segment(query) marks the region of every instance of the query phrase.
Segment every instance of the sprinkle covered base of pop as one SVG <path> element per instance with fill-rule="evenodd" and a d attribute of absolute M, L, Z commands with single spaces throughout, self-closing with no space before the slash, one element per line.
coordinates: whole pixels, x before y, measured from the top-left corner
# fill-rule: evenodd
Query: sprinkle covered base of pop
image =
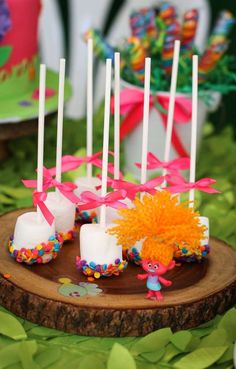
<path fill-rule="evenodd" d="M 193 262 L 200 261 L 209 255 L 210 249 L 209 245 L 200 245 L 197 249 L 195 246 L 194 250 L 190 247 L 187 245 L 183 245 L 179 246 L 176 246 L 175 249 L 174 253 L 174 257 L 177 261 L 186 262 Z M 133 247 L 128 250 L 125 251 L 125 257 L 129 262 L 133 262 L 137 265 L 141 265 L 142 258 L 138 248 L 134 247 Z"/>
<path fill-rule="evenodd" d="M 96 211 L 94 210 L 89 210 L 80 212 L 78 207 L 76 208 L 75 225 L 75 230 L 78 231 L 78 230 L 83 224 L 98 223 L 98 215 Z"/>
<path fill-rule="evenodd" d="M 8 245 L 9 250 L 10 254 L 17 262 L 21 263 L 25 263 L 29 265 L 36 263 L 40 264 L 44 264 L 50 262 L 51 260 L 56 258 L 60 250 L 63 243 L 63 240 L 60 235 L 56 235 L 50 237 L 47 243 L 40 243 L 33 248 L 26 248 L 22 247 L 21 249 L 15 249 L 14 244 L 14 240 L 11 236 Z"/>
<path fill-rule="evenodd" d="M 74 240 L 75 236 L 76 237 L 77 232 L 77 228 L 76 225 L 73 229 L 66 232 L 59 232 L 59 236 L 61 237 L 63 243 L 65 242 Z"/>
<path fill-rule="evenodd" d="M 175 253 L 174 251 L 174 256 L 177 261 L 186 262 L 191 262 L 200 261 L 206 257 L 209 253 L 210 252 L 210 248 L 209 245 L 201 245 L 193 250 L 187 245 L 182 245 L 180 246 L 176 246 Z"/>
<path fill-rule="evenodd" d="M 88 263 L 86 260 L 82 260 L 78 255 L 76 258 L 76 268 L 88 277 L 93 277 L 97 279 L 101 277 L 109 277 L 114 275 L 117 276 L 126 269 L 126 268 L 128 264 L 126 260 L 115 259 L 114 264 L 102 264 L 104 265 L 97 264 L 93 262 Z"/>

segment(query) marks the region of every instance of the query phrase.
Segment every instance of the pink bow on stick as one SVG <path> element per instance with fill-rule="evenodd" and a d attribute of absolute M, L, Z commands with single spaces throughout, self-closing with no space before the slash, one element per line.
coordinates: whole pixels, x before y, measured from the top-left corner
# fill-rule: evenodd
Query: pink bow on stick
<path fill-rule="evenodd" d="M 81 157 L 77 157 L 70 155 L 66 155 L 62 157 L 62 173 L 69 171 L 74 170 L 80 167 L 81 165 L 90 163 L 91 164 L 101 169 L 102 167 L 102 161 L 99 157 L 102 155 L 102 151 L 96 153 L 91 156 Z M 114 167 L 112 163 L 108 163 L 108 172 L 114 175 Z M 54 167 L 49 169 L 50 174 L 54 176 L 56 173 L 56 168 Z M 108 151 L 110 155 L 114 156 L 114 154 L 112 151 Z"/>
<path fill-rule="evenodd" d="M 38 206 L 40 209 L 44 217 L 50 226 L 51 225 L 53 224 L 54 218 L 53 214 L 52 214 L 44 203 L 47 197 L 47 193 L 34 191 L 33 194 L 33 204 L 36 208 Z"/>
<path fill-rule="evenodd" d="M 150 180 L 143 184 L 135 184 L 127 181 L 121 180 L 113 180 L 111 184 L 110 184 L 113 189 L 121 190 L 125 190 L 126 192 L 126 197 L 127 197 L 131 200 L 133 200 L 138 192 L 146 192 L 152 195 L 154 195 L 157 191 L 156 187 L 161 185 L 164 181 L 166 176 L 160 176 Z"/>
<path fill-rule="evenodd" d="M 79 207 L 80 211 L 82 211 L 99 207 L 103 205 L 105 205 L 116 209 L 119 208 L 124 208 L 128 206 L 122 202 L 118 200 L 120 200 L 125 198 L 126 192 L 121 190 L 122 191 L 117 191 L 108 193 L 105 197 L 99 196 L 89 191 L 85 191 L 81 193 Z"/>
<path fill-rule="evenodd" d="M 73 203 L 78 203 L 79 199 L 73 192 L 77 187 L 76 185 L 71 182 L 67 182 L 61 183 L 52 177 L 50 170 L 44 167 L 43 170 L 43 190 L 45 191 L 50 188 L 54 187 L 58 189 L 61 193 L 66 198 Z M 37 188 L 37 181 L 35 180 L 22 180 L 23 183 L 25 187 L 30 188 Z"/>
<path fill-rule="evenodd" d="M 189 190 L 194 189 L 208 193 L 220 193 L 220 191 L 210 187 L 212 185 L 216 183 L 216 180 L 215 180 L 211 178 L 204 178 L 197 181 L 193 183 L 191 182 L 187 182 L 180 176 L 176 177 L 175 176 L 174 184 L 167 188 L 171 193 L 181 193 L 191 191 Z"/>
<path fill-rule="evenodd" d="M 160 161 L 153 153 L 149 152 L 147 155 L 147 169 L 151 170 L 153 169 L 162 168 L 167 170 L 170 172 L 176 172 L 180 170 L 185 170 L 189 169 L 190 165 L 190 161 L 189 157 L 183 157 L 172 160 L 168 162 Z M 141 168 L 141 163 L 135 163 L 135 165 L 139 168 Z"/>

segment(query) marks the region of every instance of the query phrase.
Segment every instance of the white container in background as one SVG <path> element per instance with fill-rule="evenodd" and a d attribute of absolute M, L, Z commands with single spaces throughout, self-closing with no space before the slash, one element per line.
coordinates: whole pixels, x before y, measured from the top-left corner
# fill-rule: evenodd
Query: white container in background
<path fill-rule="evenodd" d="M 134 130 L 125 137 L 124 142 L 125 170 L 133 174 L 138 179 L 140 179 L 140 170 L 133 164 L 141 161 L 142 131 L 142 118 L 141 120 Z M 162 162 L 164 158 L 164 149 L 166 134 L 166 132 L 160 112 L 153 106 L 150 111 L 148 138 L 148 150 L 158 157 Z M 198 108 L 198 120 L 197 143 L 198 148 L 202 137 L 203 126 L 206 121 L 208 113 L 216 110 L 219 104 L 221 97 L 220 93 L 211 91 L 209 94 L 209 106 L 205 103 L 203 99 L 199 97 Z M 188 123 L 174 123 L 177 134 L 186 152 L 190 153 L 191 129 L 191 116 Z M 131 88 L 141 91 L 142 89 L 134 86 L 124 81 L 121 81 L 122 89 Z M 170 160 L 180 157 L 175 150 L 172 144 L 170 155 Z M 191 96 L 186 94 L 177 93 L 175 98 L 182 97 L 188 98 L 191 102 Z M 159 94 L 163 96 L 169 96 L 169 92 L 159 92 L 157 95 Z"/>

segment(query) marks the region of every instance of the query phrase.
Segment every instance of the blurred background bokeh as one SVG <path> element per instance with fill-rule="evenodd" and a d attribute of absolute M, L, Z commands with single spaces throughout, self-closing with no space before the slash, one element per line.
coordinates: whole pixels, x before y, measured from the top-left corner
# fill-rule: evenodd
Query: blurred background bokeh
<path fill-rule="evenodd" d="M 65 114 L 63 148 L 63 154 L 84 153 L 86 138 L 86 121 L 85 117 L 86 103 L 86 44 L 83 39 L 82 34 L 90 27 L 98 28 L 111 43 L 116 44 L 123 37 L 128 28 L 128 22 L 130 11 L 155 4 L 155 0 L 85 0 L 43 0 L 43 9 L 40 24 L 40 58 L 50 68 L 58 70 L 60 57 L 66 57 L 67 63 L 67 76 L 73 85 L 73 95 L 66 107 Z M 212 196 L 198 195 L 198 204 L 202 215 L 207 216 L 211 219 L 211 234 L 221 238 L 236 247 L 236 234 L 235 230 L 236 216 L 235 210 L 236 194 L 236 92 L 231 92 L 224 96 L 220 103 L 218 110 L 210 115 L 204 125 L 203 136 L 198 157 L 197 178 L 209 176 L 217 179 L 217 186 L 223 193 L 218 196 Z M 0 161 L 0 213 L 31 205 L 31 191 L 24 189 L 21 183 L 21 178 L 31 178 L 35 175 L 37 136 L 35 129 L 35 133 L 9 140 L 7 144 L 7 157 Z M 208 32 L 212 27 L 220 10 L 228 9 L 236 16 L 236 9 L 235 0 L 191 0 L 174 0 L 170 2 L 183 8 L 198 6 L 203 14 L 205 20 L 199 26 L 206 41 Z M 104 63 L 97 59 L 94 63 L 94 138 L 94 152 L 101 150 L 102 138 L 104 84 L 102 78 L 104 71 Z M 54 165 L 55 159 L 56 129 L 56 115 L 46 127 L 45 134 L 45 163 L 47 167 Z M 236 26 L 229 36 L 231 40 L 228 54 L 236 57 Z M 67 174 L 65 178 L 75 179 L 79 171 Z M 113 145 L 113 127 L 111 123 L 111 137 L 110 144 L 111 150 Z M 122 169 L 124 167 L 123 144 L 121 148 Z M 82 166 L 79 174 L 85 170 Z"/>

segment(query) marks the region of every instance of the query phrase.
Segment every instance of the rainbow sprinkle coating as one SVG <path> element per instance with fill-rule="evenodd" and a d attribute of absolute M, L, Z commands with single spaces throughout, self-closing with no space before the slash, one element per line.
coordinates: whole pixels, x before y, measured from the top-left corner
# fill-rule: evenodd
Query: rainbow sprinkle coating
<path fill-rule="evenodd" d="M 30 249 L 26 248 L 22 248 L 18 250 L 14 248 L 14 241 L 13 236 L 10 237 L 8 245 L 9 250 L 10 254 L 17 262 L 21 263 L 25 263 L 30 265 L 34 263 L 43 264 L 47 263 L 52 260 L 56 258 L 60 250 L 63 243 L 63 239 L 58 234 L 50 237 L 47 243 L 42 243 L 38 244 L 35 248 Z"/>
<path fill-rule="evenodd" d="M 96 211 L 92 210 L 90 211 L 86 211 L 80 212 L 78 207 L 76 207 L 75 223 L 75 227 L 74 230 L 77 231 L 83 224 L 98 223 L 97 215 Z"/>
<path fill-rule="evenodd" d="M 208 255 L 210 251 L 210 249 L 209 245 L 203 245 L 193 249 L 187 245 L 178 245 L 180 246 L 176 246 L 174 257 L 179 261 L 190 262 L 200 261 Z"/>
<path fill-rule="evenodd" d="M 140 265 L 141 263 L 141 259 L 142 261 L 140 253 L 136 247 L 132 247 L 131 249 L 127 250 L 126 249 L 126 253 L 125 257 L 127 260 L 132 262 L 136 264 L 136 265 Z"/>
<path fill-rule="evenodd" d="M 188 248 L 187 244 L 181 246 L 176 246 L 175 252 L 174 256 L 176 260 L 186 262 L 193 262 L 200 261 L 208 255 L 210 251 L 210 249 L 209 245 L 204 245 L 194 249 Z M 127 260 L 136 264 L 136 265 L 140 265 L 142 260 L 141 257 L 140 253 L 136 247 L 132 247 L 131 249 L 127 250 L 124 256 Z"/>
<path fill-rule="evenodd" d="M 128 264 L 126 260 L 124 260 L 116 259 L 114 264 L 102 264 L 104 265 L 97 264 L 93 262 L 87 263 L 87 261 L 86 260 L 82 260 L 78 255 L 76 258 L 76 268 L 88 277 L 93 277 L 97 279 L 101 277 L 109 277 L 114 275 L 117 276 L 126 269 L 126 268 Z"/>
<path fill-rule="evenodd" d="M 69 241 L 73 240 L 75 237 L 77 232 L 77 228 L 75 226 L 73 229 L 66 232 L 59 232 L 59 236 L 62 238 L 63 242 L 63 243 Z"/>

